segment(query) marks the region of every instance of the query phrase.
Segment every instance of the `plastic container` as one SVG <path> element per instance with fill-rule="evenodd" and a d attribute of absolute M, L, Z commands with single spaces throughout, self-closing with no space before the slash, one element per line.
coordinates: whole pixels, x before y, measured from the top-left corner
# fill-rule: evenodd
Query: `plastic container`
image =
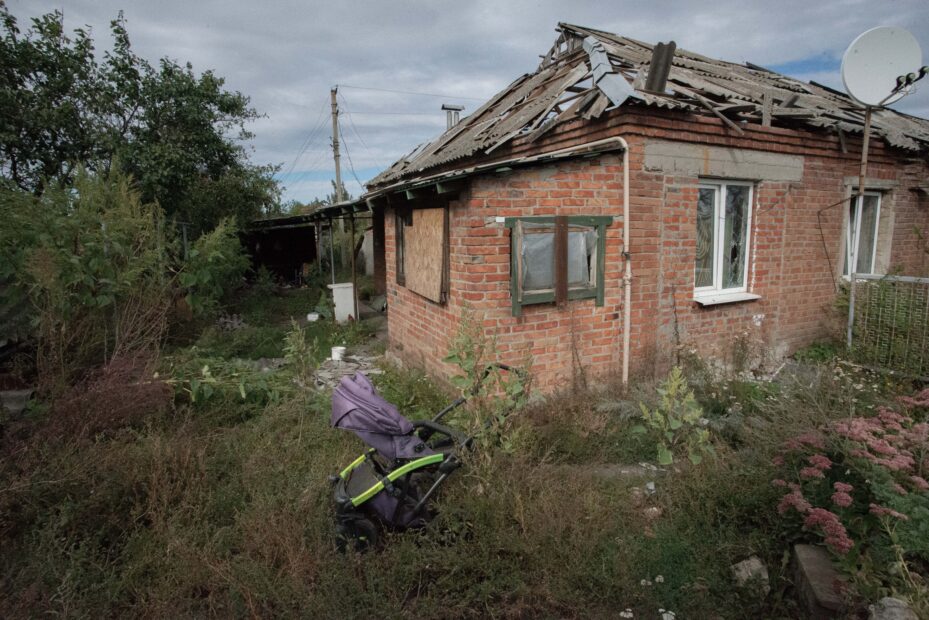
<path fill-rule="evenodd" d="M 306 318 L 307 322 L 314 322 L 318 321 L 320 317 L 319 313 L 315 312 L 311 312 L 307 314 Z"/>
<path fill-rule="evenodd" d="M 346 347 L 342 346 L 334 346 L 331 350 L 331 359 L 334 361 L 341 361 L 346 351 Z"/>
<path fill-rule="evenodd" d="M 332 291 L 334 307 L 335 320 L 340 323 L 346 322 L 354 313 L 354 288 L 352 282 L 347 282 L 326 285 Z"/>

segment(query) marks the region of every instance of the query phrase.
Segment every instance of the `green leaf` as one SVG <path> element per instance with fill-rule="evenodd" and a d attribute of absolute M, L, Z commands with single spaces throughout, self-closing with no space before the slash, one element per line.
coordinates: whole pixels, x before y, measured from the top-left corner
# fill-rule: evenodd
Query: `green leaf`
<path fill-rule="evenodd" d="M 452 384 L 459 388 L 464 389 L 469 387 L 469 380 L 466 376 L 456 375 L 450 379 Z"/>
<path fill-rule="evenodd" d="M 244 382 L 240 382 L 238 386 L 239 390 L 239 393 L 243 401 L 247 398 Z"/>
<path fill-rule="evenodd" d="M 683 424 L 681 421 L 676 418 L 670 417 L 668 419 L 669 425 L 672 430 L 676 430 L 680 428 Z"/>
<path fill-rule="evenodd" d="M 451 354 L 447 356 L 442 360 L 446 363 L 458 365 L 460 364 L 460 360 L 458 356 L 455 354 Z"/>
<path fill-rule="evenodd" d="M 631 433 L 636 434 L 643 434 L 647 432 L 647 428 L 643 425 L 640 424 L 633 426 L 630 430 Z"/>
<path fill-rule="evenodd" d="M 658 455 L 658 460 L 659 464 L 664 465 L 671 465 L 673 462 L 673 456 L 671 452 L 663 445 L 659 444 L 657 449 Z"/>
<path fill-rule="evenodd" d="M 701 455 L 697 452 L 689 451 L 688 456 L 689 460 L 695 465 L 699 465 L 703 459 Z"/>

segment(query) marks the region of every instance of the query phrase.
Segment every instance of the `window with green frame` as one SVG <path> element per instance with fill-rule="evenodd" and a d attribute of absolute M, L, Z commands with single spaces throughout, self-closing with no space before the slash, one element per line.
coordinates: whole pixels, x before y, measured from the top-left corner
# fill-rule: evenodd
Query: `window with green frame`
<path fill-rule="evenodd" d="M 610 216 L 540 216 L 511 218 L 505 220 L 506 227 L 511 229 L 511 291 L 513 316 L 519 316 L 523 306 L 544 303 L 559 303 L 575 299 L 594 298 L 598 307 L 603 305 L 604 293 L 605 248 L 606 228 L 614 219 Z"/>

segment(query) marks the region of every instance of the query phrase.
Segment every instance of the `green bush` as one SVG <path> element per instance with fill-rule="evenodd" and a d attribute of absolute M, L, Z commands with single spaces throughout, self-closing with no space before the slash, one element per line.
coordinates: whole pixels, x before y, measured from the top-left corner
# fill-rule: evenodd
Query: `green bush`
<path fill-rule="evenodd" d="M 639 434 L 650 434 L 655 438 L 658 462 L 663 465 L 669 465 L 673 462 L 675 453 L 686 452 L 688 458 L 695 465 L 701 462 L 705 454 L 715 454 L 707 428 L 708 420 L 703 417 L 703 412 L 679 367 L 674 367 L 668 377 L 659 387 L 660 402 L 653 410 L 642 403 L 640 407 L 645 424 L 634 427 L 632 431 Z"/>
<path fill-rule="evenodd" d="M 173 283 L 170 270 L 172 248 L 165 236 L 162 213 L 158 205 L 142 203 L 137 192 L 131 188 L 129 179 L 116 173 L 107 176 L 78 173 L 73 187 L 52 187 L 39 197 L 13 190 L 0 190 L 0 280 L 13 281 L 13 285 L 3 289 L 5 295 L 27 295 L 33 309 L 40 378 L 46 386 L 68 384 L 78 370 L 104 365 L 119 357 L 157 349 L 164 332 Z"/>
<path fill-rule="evenodd" d="M 198 238 L 194 243 L 180 273 L 180 283 L 185 292 L 187 301 L 195 315 L 214 315 L 218 309 L 220 302 L 232 292 L 242 287 L 244 275 L 249 268 L 249 259 L 240 242 L 232 219 L 225 217 L 214 230 Z"/>
<path fill-rule="evenodd" d="M 839 356 L 842 351 L 842 347 L 838 343 L 829 341 L 817 342 L 797 351 L 793 356 L 796 360 L 809 363 L 826 363 L 834 360 Z"/>

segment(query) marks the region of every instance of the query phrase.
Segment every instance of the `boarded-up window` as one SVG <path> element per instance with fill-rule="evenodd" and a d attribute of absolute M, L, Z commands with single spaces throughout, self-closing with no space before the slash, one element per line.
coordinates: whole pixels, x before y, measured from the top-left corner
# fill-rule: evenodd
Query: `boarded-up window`
<path fill-rule="evenodd" d="M 602 305 L 604 293 L 603 278 L 605 259 L 605 229 L 613 219 L 608 216 L 572 216 L 568 217 L 540 217 L 508 218 L 505 225 L 511 229 L 511 287 L 513 314 L 519 316 L 523 305 L 554 302 L 560 304 L 572 299 L 595 298 L 598 305 Z"/>
<path fill-rule="evenodd" d="M 398 247 L 399 273 L 403 274 L 403 286 L 435 302 L 444 302 L 446 298 L 447 234 L 446 208 L 429 208 L 427 209 L 414 209 L 410 218 L 406 219 L 407 225 L 403 225 L 403 217 L 398 219 L 398 225 L 403 227 L 397 234 Z"/>
<path fill-rule="evenodd" d="M 535 224 L 527 222 L 520 222 L 517 234 L 521 235 L 520 254 L 521 279 L 520 288 L 521 292 L 539 292 L 555 290 L 555 233 L 553 224 Z M 567 273 L 569 289 L 596 287 L 596 256 L 598 232 L 595 226 L 570 226 L 567 235 Z"/>

